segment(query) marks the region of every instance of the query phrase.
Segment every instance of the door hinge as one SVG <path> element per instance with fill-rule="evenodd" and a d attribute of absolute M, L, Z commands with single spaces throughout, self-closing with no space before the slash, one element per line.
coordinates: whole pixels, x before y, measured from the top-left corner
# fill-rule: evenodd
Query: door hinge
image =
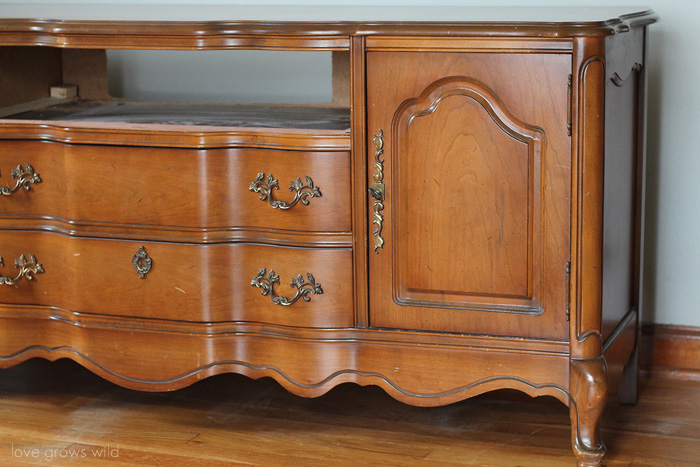
<path fill-rule="evenodd" d="M 565 269 L 565 310 L 566 320 L 570 322 L 570 317 L 571 283 L 570 276 L 571 278 L 571 262 L 566 262 Z"/>
<path fill-rule="evenodd" d="M 572 92 L 573 78 L 572 74 L 569 74 L 568 77 L 567 103 L 567 135 L 570 136 L 572 135 Z"/>

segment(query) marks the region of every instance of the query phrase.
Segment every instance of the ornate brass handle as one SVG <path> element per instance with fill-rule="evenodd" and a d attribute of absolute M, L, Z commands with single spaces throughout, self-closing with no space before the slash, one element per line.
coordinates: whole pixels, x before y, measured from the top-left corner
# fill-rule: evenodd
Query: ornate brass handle
<path fill-rule="evenodd" d="M 264 201 L 268 199 L 270 204 L 273 208 L 285 210 L 289 209 L 299 202 L 304 205 L 309 205 L 309 198 L 320 197 L 322 196 L 319 188 L 314 186 L 313 180 L 309 176 L 305 176 L 306 185 L 303 184 L 300 177 L 290 183 L 289 191 L 295 192 L 294 199 L 289 203 L 279 200 L 273 200 L 272 189 L 279 189 L 279 185 L 278 180 L 274 178 L 272 174 L 269 174 L 266 180 L 264 173 L 258 173 L 256 178 L 250 185 L 249 190 L 260 194 L 259 198 Z"/>
<path fill-rule="evenodd" d="M 26 277 L 27 280 L 33 280 L 33 274 L 43 273 L 44 270 L 41 264 L 37 262 L 36 258 L 32 253 L 28 253 L 28 260 L 23 253 L 17 260 L 15 258 L 14 267 L 19 269 L 19 274 L 14 278 L 0 276 L 0 285 L 15 285 L 22 277 Z M 4 262 L 2 257 L 0 257 L 0 266 L 4 266 Z"/>
<path fill-rule="evenodd" d="M 41 183 L 41 179 L 38 173 L 35 173 L 33 167 L 27 163 L 24 169 L 21 164 L 11 171 L 11 179 L 17 179 L 16 185 L 12 188 L 0 187 L 0 194 L 4 196 L 9 196 L 16 192 L 21 188 L 23 188 L 28 191 L 32 188 L 28 185 L 31 183 Z"/>
<path fill-rule="evenodd" d="M 383 202 L 385 198 L 385 186 L 383 182 L 384 174 L 383 175 L 384 162 L 381 158 L 384 152 L 383 145 L 383 129 L 380 129 L 378 135 L 374 135 L 373 142 L 375 149 L 375 155 L 374 166 L 375 172 L 372 177 L 374 181 L 372 185 L 368 190 L 370 195 L 374 200 L 373 213 L 374 211 L 373 222 L 377 226 L 374 232 L 374 250 L 378 255 L 378 249 L 384 247 L 384 240 L 382 236 L 383 215 L 380 213 L 384 208 Z"/>
<path fill-rule="evenodd" d="M 275 296 L 273 288 L 274 284 L 280 285 L 279 275 L 275 274 L 274 270 L 270 270 L 266 278 L 266 268 L 261 268 L 251 282 L 251 285 L 262 289 L 261 294 L 266 297 L 269 294 L 273 302 L 278 305 L 287 306 L 292 305 L 300 298 L 307 302 L 311 301 L 310 300 L 309 294 L 323 294 L 321 284 L 317 284 L 312 274 L 307 273 L 308 283 L 306 283 L 301 274 L 291 280 L 291 288 L 297 288 L 295 296 L 290 299 L 279 296 Z"/>

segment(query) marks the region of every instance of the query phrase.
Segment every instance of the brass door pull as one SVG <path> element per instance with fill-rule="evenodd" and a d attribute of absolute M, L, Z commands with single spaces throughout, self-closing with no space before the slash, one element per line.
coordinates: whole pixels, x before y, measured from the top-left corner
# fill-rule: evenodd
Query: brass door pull
<path fill-rule="evenodd" d="M 21 188 L 23 188 L 28 191 L 32 188 L 28 185 L 31 183 L 41 183 L 41 179 L 38 173 L 35 173 L 33 167 L 27 163 L 24 169 L 21 164 L 11 171 L 11 178 L 18 180 L 13 188 L 0 187 L 0 195 L 7 196 L 11 195 L 16 192 Z"/>
<path fill-rule="evenodd" d="M 266 268 L 261 268 L 251 282 L 251 285 L 262 289 L 261 293 L 264 296 L 270 295 L 272 302 L 278 305 L 287 306 L 294 304 L 300 298 L 307 302 L 311 301 L 310 300 L 309 294 L 323 294 L 321 284 L 317 284 L 313 275 L 307 272 L 308 284 L 303 278 L 301 274 L 291 280 L 291 288 L 297 288 L 295 296 L 290 299 L 279 296 L 275 296 L 273 285 L 275 284 L 280 285 L 279 275 L 275 274 L 274 270 L 270 270 L 269 274 L 265 276 L 266 272 Z"/>
<path fill-rule="evenodd" d="M 23 253 L 17 260 L 15 258 L 14 267 L 19 269 L 19 274 L 13 278 L 0 276 L 0 285 L 15 285 L 23 276 L 28 280 L 33 280 L 33 274 L 43 273 L 44 270 L 41 264 L 37 262 L 36 258 L 32 253 L 28 253 L 29 260 Z M 4 262 L 2 257 L 0 257 L 0 266 L 4 266 Z"/>
<path fill-rule="evenodd" d="M 381 212 L 384 208 L 383 202 L 385 198 L 385 186 L 383 180 L 384 176 L 383 172 L 384 168 L 384 162 L 381 158 L 384 152 L 383 145 L 383 138 L 384 136 L 383 129 L 379 129 L 379 134 L 374 135 L 373 142 L 375 148 L 375 152 L 373 181 L 372 186 L 368 189 L 369 195 L 374 199 L 373 214 L 373 224 L 377 225 L 374 231 L 374 251 L 378 254 L 378 249 L 384 247 L 384 239 L 382 236 L 382 229 L 384 217 Z"/>
<path fill-rule="evenodd" d="M 250 185 L 249 190 L 260 194 L 259 198 L 263 201 L 268 200 L 272 208 L 285 210 L 291 208 L 299 202 L 304 205 L 309 205 L 309 198 L 320 197 L 322 196 L 319 188 L 314 186 L 313 180 L 309 176 L 305 176 L 306 184 L 305 186 L 300 177 L 290 183 L 289 191 L 294 192 L 294 197 L 292 201 L 288 203 L 280 200 L 273 199 L 273 189 L 279 189 L 279 185 L 278 180 L 274 178 L 272 174 L 269 174 L 266 179 L 264 173 L 258 173 L 256 178 Z"/>

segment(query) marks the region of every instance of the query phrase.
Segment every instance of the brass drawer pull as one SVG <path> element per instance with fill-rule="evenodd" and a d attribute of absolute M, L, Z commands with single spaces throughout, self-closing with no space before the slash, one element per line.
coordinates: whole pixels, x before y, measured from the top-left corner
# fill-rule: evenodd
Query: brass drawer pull
<path fill-rule="evenodd" d="M 145 249 L 142 245 L 138 250 L 136 254 L 133 255 L 132 259 L 132 263 L 136 270 L 139 274 L 139 279 L 145 279 L 146 274 L 151 270 L 153 261 L 148 255 Z"/>
<path fill-rule="evenodd" d="M 279 200 L 274 200 L 272 190 L 279 189 L 279 185 L 278 180 L 274 178 L 272 174 L 269 174 L 266 179 L 264 173 L 258 173 L 256 178 L 250 185 L 249 190 L 260 194 L 259 198 L 264 201 L 268 199 L 270 204 L 273 208 L 285 210 L 289 209 L 299 202 L 304 205 L 309 205 L 309 198 L 320 197 L 322 196 L 319 188 L 314 186 L 313 180 L 309 176 L 305 176 L 306 185 L 303 184 L 300 177 L 290 183 L 289 191 L 295 192 L 294 199 L 289 203 Z"/>
<path fill-rule="evenodd" d="M 35 257 L 32 253 L 28 253 L 28 260 L 23 253 L 17 260 L 15 258 L 14 267 L 19 269 L 19 274 L 14 278 L 0 276 L 0 284 L 9 285 L 15 285 L 22 277 L 26 277 L 27 280 L 33 280 L 33 274 L 43 273 L 44 269 L 40 263 L 38 263 Z M 0 257 L 0 266 L 4 266 L 4 262 L 2 257 Z"/>
<path fill-rule="evenodd" d="M 4 196 L 9 196 L 16 192 L 21 188 L 23 188 L 28 191 L 32 188 L 28 185 L 31 183 L 41 183 L 41 179 L 38 173 L 35 173 L 33 167 L 27 163 L 24 169 L 21 164 L 11 171 L 11 179 L 17 179 L 16 185 L 12 188 L 0 187 L 0 194 Z"/>
<path fill-rule="evenodd" d="M 273 288 L 274 284 L 280 285 L 279 275 L 275 274 L 274 270 L 270 270 L 266 278 L 266 268 L 261 268 L 251 282 L 251 285 L 262 289 L 262 295 L 266 296 L 269 294 L 273 302 L 278 305 L 287 306 L 292 305 L 300 298 L 307 302 L 311 301 L 310 300 L 309 294 L 323 294 L 321 284 L 317 284 L 312 274 L 307 273 L 308 283 L 306 283 L 301 274 L 292 280 L 291 287 L 297 289 L 295 296 L 290 299 L 279 296 L 275 296 Z"/>
<path fill-rule="evenodd" d="M 381 212 L 384 208 L 385 190 L 385 186 L 383 180 L 384 176 L 383 172 L 384 168 L 384 162 L 381 158 L 384 152 L 383 145 L 383 138 L 384 136 L 383 129 L 380 129 L 378 135 L 374 135 L 373 142 L 376 150 L 375 152 L 373 182 L 372 187 L 368 189 L 370 196 L 374 199 L 373 210 L 374 214 L 372 223 L 378 225 L 374 231 L 374 252 L 379 253 L 378 249 L 384 247 L 384 239 L 382 236 L 382 227 L 384 218 Z"/>

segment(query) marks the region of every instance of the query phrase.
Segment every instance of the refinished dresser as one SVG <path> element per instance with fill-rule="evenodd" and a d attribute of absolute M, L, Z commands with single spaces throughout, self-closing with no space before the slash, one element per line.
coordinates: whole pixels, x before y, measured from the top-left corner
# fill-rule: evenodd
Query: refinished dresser
<path fill-rule="evenodd" d="M 112 382 L 143 391 L 175 390 L 218 372 L 238 372 L 254 378 L 269 376 L 293 393 L 313 398 L 344 382 L 378 385 L 400 401 L 421 406 L 443 405 L 503 387 L 556 398 L 570 408 L 573 448 L 580 466 L 600 465 L 605 449 L 597 428 L 608 393 L 617 390 L 623 402 L 635 402 L 643 235 L 647 27 L 656 17 L 644 8 L 580 8 L 204 7 L 6 5 L 0 6 L 0 267 L 0 367 L 8 367 L 33 357 L 73 359 Z M 303 105 L 142 102 L 111 98 L 107 91 L 108 49 L 332 51 L 333 102 Z"/>

